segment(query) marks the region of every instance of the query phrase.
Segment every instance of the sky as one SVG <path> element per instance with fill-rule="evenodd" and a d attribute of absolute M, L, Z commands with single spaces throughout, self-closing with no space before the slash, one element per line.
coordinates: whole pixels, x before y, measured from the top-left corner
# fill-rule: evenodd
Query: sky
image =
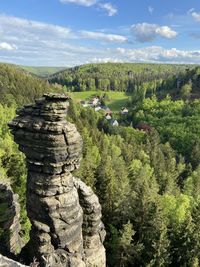
<path fill-rule="evenodd" d="M 200 0 L 100 0 L 0 0 L 0 62 L 7 62 L 21 65 L 40 66 L 58 66 L 69 67 L 89 63 L 118 62 L 139 62 L 162 63 L 181 63 L 200 64 Z"/>

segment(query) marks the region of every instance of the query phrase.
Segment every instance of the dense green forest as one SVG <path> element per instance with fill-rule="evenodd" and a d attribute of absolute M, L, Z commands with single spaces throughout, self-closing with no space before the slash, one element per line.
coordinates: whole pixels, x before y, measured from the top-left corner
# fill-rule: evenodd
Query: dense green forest
<path fill-rule="evenodd" d="M 73 91 L 100 90 L 109 91 L 107 90 L 119 91 L 132 92 L 142 86 L 149 93 L 155 93 L 155 92 L 163 89 L 168 90 L 166 89 L 178 88 L 184 81 L 183 79 L 193 66 L 179 65 L 145 64 L 121 63 L 107 63 L 103 64 L 90 64 L 64 70 L 53 75 L 49 77 L 49 83 L 56 83 L 67 86 L 68 90 Z"/>
<path fill-rule="evenodd" d="M 65 85 L 61 90 L 85 90 L 104 89 L 103 85 L 96 87 L 98 79 L 107 79 L 110 83 L 104 90 L 122 91 L 128 89 L 122 86 L 117 86 L 119 81 L 129 84 L 137 79 L 137 84 L 131 91 L 130 112 L 124 119 L 123 126 L 113 127 L 104 119 L 101 112 L 96 112 L 91 108 L 84 108 L 72 101 L 69 109 L 68 120 L 73 121 L 84 139 L 83 158 L 80 169 L 74 173 L 94 189 L 98 196 L 102 206 L 103 220 L 107 231 L 106 245 L 108 267 L 137 266 L 188 266 L 195 267 L 200 266 L 200 141 L 200 102 L 199 98 L 200 82 L 200 68 L 174 65 L 109 64 L 83 66 L 65 71 L 53 76 L 51 81 Z M 19 193 L 21 206 L 22 235 L 27 242 L 30 225 L 25 213 L 25 194 L 26 170 L 23 153 L 19 152 L 8 129 L 7 124 L 15 114 L 16 107 L 23 105 L 42 95 L 44 91 L 57 91 L 59 86 L 52 86 L 47 82 L 31 76 L 17 67 L 6 65 L 1 65 L 0 72 L 0 170 L 1 176 L 10 181 L 15 192 Z M 87 84 L 89 78 L 94 81 L 87 87 L 82 89 L 72 82 L 79 76 L 82 80 L 82 84 Z M 155 90 L 154 81 L 160 81 L 163 86 Z M 132 68 L 138 71 L 127 74 Z M 115 78 L 116 84 L 112 83 L 112 89 L 110 81 Z M 143 130 L 139 129 L 141 124 L 146 125 Z M 149 95 L 146 88 L 151 92 Z"/>
<path fill-rule="evenodd" d="M 37 77 L 32 75 L 18 66 L 7 64 L 0 63 L 0 102 L 4 104 L 10 105 L 14 104 L 18 106 L 21 106 L 28 103 L 33 102 L 35 98 L 41 97 L 44 92 L 48 92 L 54 90 L 54 86 L 50 85 L 45 79 L 41 79 Z M 63 90 L 58 88 L 55 90 Z"/>

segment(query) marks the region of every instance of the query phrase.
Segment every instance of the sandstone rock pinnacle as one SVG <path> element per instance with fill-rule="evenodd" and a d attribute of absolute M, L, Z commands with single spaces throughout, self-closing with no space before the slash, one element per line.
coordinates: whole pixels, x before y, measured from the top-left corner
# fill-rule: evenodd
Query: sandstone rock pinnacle
<path fill-rule="evenodd" d="M 105 251 L 103 244 L 105 233 L 104 227 L 101 221 L 101 208 L 97 197 L 90 188 L 71 174 L 73 170 L 79 167 L 82 148 L 82 140 L 80 135 L 73 124 L 67 121 L 67 112 L 69 104 L 69 99 L 66 95 L 50 94 L 45 94 L 42 99 L 36 100 L 35 104 L 26 106 L 17 112 L 18 115 L 9 125 L 14 136 L 15 142 L 19 144 L 19 148 L 26 156 L 28 172 L 27 181 L 27 213 L 32 225 L 30 236 L 30 241 L 32 249 L 32 255 L 36 257 L 40 262 L 41 266 L 98 267 L 105 267 Z"/>

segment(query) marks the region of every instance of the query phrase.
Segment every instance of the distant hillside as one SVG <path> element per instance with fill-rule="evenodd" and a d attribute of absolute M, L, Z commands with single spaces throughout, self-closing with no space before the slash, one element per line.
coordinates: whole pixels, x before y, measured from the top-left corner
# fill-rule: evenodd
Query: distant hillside
<path fill-rule="evenodd" d="M 0 102 L 3 103 L 10 104 L 14 102 L 19 106 L 32 102 L 36 98 L 41 97 L 44 92 L 50 91 L 52 90 L 52 86 L 51 86 L 44 80 L 36 77 L 28 73 L 24 70 L 18 66 L 14 65 L 1 63 L 0 66 Z"/>
<path fill-rule="evenodd" d="M 56 83 L 67 86 L 71 91 L 101 90 L 106 91 L 110 90 L 117 91 L 121 91 L 132 92 L 138 89 L 141 85 L 145 86 L 147 92 L 150 91 L 152 92 L 158 89 L 163 88 L 171 88 L 176 87 L 177 83 L 177 77 L 185 75 L 186 71 L 190 69 L 194 68 L 194 66 L 183 65 L 157 64 L 150 64 L 128 63 L 107 63 L 103 64 L 89 64 L 64 70 L 50 76 L 48 81 L 51 83 Z"/>
<path fill-rule="evenodd" d="M 26 66 L 21 66 L 23 69 L 27 71 L 40 77 L 47 77 L 64 69 L 66 68 L 64 67 L 48 67 L 44 66 L 40 67 Z"/>

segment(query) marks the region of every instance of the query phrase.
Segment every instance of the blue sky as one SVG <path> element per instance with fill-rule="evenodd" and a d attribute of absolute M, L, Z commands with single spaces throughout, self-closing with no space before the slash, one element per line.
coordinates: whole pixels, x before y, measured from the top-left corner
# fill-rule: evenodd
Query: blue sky
<path fill-rule="evenodd" d="M 195 63 L 200 64 L 200 2 L 197 0 L 173 0 L 164 1 L 158 0 L 142 0 L 138 1 L 130 0 L 38 0 L 0 0 L 0 61 L 24 65 L 41 66 L 73 66 L 87 63 L 104 62 L 146 62 L 177 63 Z"/>

